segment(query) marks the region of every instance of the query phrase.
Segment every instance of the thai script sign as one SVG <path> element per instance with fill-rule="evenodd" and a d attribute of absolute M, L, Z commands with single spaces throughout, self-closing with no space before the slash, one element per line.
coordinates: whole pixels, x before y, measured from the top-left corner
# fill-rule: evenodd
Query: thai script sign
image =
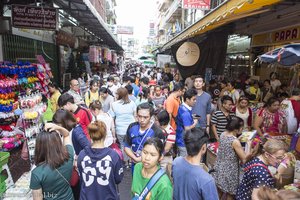
<path fill-rule="evenodd" d="M 210 8 L 210 0 L 183 0 L 182 3 L 184 5 L 182 5 L 184 9 L 194 9 L 209 10 Z"/>
<path fill-rule="evenodd" d="M 35 29 L 39 29 L 56 30 L 57 26 L 58 18 L 57 9 L 53 8 L 36 7 L 23 5 L 13 5 L 12 8 L 12 23 L 13 27 L 22 28 Z"/>

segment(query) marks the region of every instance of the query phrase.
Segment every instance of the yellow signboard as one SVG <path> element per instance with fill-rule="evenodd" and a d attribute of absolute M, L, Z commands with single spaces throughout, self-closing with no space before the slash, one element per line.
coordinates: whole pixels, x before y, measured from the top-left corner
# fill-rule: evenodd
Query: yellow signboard
<path fill-rule="evenodd" d="M 292 42 L 300 42 L 300 26 L 295 26 L 297 27 L 291 27 L 274 31 L 267 33 L 253 35 L 251 45 L 252 47 L 259 46 L 273 46 L 281 44 L 286 44 Z"/>

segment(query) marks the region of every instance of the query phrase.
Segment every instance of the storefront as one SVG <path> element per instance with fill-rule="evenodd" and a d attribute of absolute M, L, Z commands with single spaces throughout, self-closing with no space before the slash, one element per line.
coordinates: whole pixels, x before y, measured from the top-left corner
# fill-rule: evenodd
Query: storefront
<path fill-rule="evenodd" d="M 273 30 L 268 32 L 255 34 L 253 35 L 251 43 L 251 48 L 255 50 L 252 52 L 260 52 L 254 55 L 257 56 L 264 53 L 280 47 L 284 45 L 295 43 L 300 43 L 300 25 L 294 25 L 285 28 L 281 28 Z M 269 75 L 272 71 L 276 71 L 280 77 L 278 77 L 284 84 L 285 82 L 288 86 L 290 81 L 293 76 L 292 68 L 289 68 L 274 64 L 275 65 L 271 65 L 264 63 L 258 63 L 256 69 L 256 75 L 260 76 L 261 80 L 270 79 Z"/>

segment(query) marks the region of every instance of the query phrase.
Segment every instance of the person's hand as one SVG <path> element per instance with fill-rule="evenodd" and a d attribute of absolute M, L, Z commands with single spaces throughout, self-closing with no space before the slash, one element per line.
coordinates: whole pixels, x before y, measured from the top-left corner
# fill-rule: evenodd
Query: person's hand
<path fill-rule="evenodd" d="M 54 132 L 59 132 L 63 136 L 65 137 L 69 135 L 69 132 L 64 128 L 53 123 L 46 123 L 44 127 L 45 131 L 49 132 L 56 131 Z"/>
<path fill-rule="evenodd" d="M 141 156 L 137 157 L 135 155 L 134 162 L 137 163 L 142 161 Z"/>
<path fill-rule="evenodd" d="M 56 131 L 60 131 L 59 130 L 61 127 L 53 123 L 46 123 L 44 127 L 44 130 L 48 132 Z"/>
<path fill-rule="evenodd" d="M 193 125 L 196 126 L 198 122 L 198 119 L 193 119 L 194 123 Z"/>
<path fill-rule="evenodd" d="M 206 132 L 209 137 L 210 133 L 209 135 L 210 131 L 209 133 L 210 129 L 209 127 L 206 127 Z"/>

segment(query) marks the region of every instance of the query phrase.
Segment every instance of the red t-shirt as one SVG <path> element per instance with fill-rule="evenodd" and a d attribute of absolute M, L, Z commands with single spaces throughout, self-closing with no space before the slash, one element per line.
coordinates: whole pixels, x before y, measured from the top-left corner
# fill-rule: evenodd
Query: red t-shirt
<path fill-rule="evenodd" d="M 90 141 L 90 138 L 88 132 L 87 126 L 91 123 L 92 119 L 92 116 L 90 112 L 85 108 L 78 106 L 77 110 L 74 113 L 74 115 L 77 121 L 82 127 L 85 134 Z"/>

